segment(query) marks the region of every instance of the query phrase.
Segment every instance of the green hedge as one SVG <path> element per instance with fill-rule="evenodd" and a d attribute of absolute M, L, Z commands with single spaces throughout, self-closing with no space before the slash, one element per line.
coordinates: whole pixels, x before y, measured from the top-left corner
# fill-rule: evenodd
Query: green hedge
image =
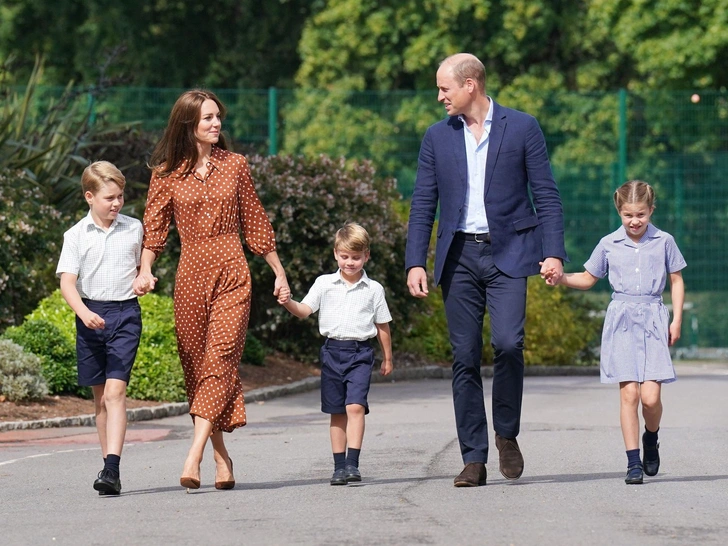
<path fill-rule="evenodd" d="M 142 312 L 143 332 L 127 393 L 130 398 L 145 400 L 172 401 L 186 401 L 183 372 L 179 361 L 174 324 L 173 298 L 153 294 L 149 294 L 139 299 Z M 48 297 L 42 300 L 21 326 L 8 328 L 4 335 L 41 359 L 43 377 L 48 383 L 52 394 L 70 393 L 90 397 L 90 389 L 77 386 L 77 376 L 75 342 L 75 315 L 60 294 L 60 290 L 56 290 Z M 262 365 L 266 354 L 264 346 L 252 335 L 248 334 L 242 361 L 254 365 Z"/>
<path fill-rule="evenodd" d="M 7 339 L 0 339 L 0 394 L 12 402 L 39 399 L 46 395 L 48 391 L 46 384 L 41 374 L 41 360 L 36 356 L 24 351 L 22 347 Z"/>
<path fill-rule="evenodd" d="M 173 304 L 171 298 L 150 294 L 139 299 L 142 311 L 143 333 L 127 392 L 129 397 L 143 400 L 186 401 L 183 373 L 179 362 L 174 331 Z M 50 378 L 56 381 L 55 385 L 66 385 L 69 377 L 76 383 L 75 326 L 75 315 L 60 294 L 60 290 L 56 290 L 48 297 L 42 300 L 21 326 L 11 329 L 5 335 L 32 340 L 32 346 L 25 346 L 26 350 L 42 356 L 52 362 L 44 367 L 44 375 L 50 370 Z M 48 331 L 58 332 L 60 337 L 56 336 L 45 339 L 34 337 L 40 326 Z M 72 350 L 72 357 L 68 356 L 68 345 Z M 56 344 L 65 347 L 58 351 Z"/>

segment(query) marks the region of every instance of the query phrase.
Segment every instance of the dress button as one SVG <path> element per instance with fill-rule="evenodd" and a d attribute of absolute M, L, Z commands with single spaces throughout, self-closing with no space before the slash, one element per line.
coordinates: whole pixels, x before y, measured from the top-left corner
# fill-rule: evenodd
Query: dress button
<path fill-rule="evenodd" d="M 636 268 L 635 271 L 638 272 L 639 272 L 639 268 Z"/>

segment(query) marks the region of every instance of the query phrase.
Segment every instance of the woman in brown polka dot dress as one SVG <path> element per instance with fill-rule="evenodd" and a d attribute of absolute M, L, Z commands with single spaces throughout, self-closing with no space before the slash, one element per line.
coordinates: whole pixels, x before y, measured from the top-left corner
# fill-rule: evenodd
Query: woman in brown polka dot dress
<path fill-rule="evenodd" d="M 238 369 L 244 346 L 250 310 L 251 280 L 239 233 L 243 234 L 245 243 L 254 254 L 263 256 L 276 275 L 273 296 L 284 298 L 289 290 L 284 270 L 277 255 L 274 232 L 256 193 L 245 156 L 229 152 L 220 128 L 226 109 L 214 94 L 203 90 L 191 90 L 181 95 L 173 107 L 167 127 L 150 160 L 152 175 L 143 222 L 144 234 L 140 273 L 134 289 L 142 295 L 155 287 L 151 267 L 166 243 L 170 222 L 173 216 L 180 235 L 182 250 L 176 277 L 174 296 L 175 323 L 178 346 L 194 428 L 193 442 L 184 465 L 180 485 L 195 489 L 200 487 L 200 465 L 208 437 L 212 442 L 216 467 L 215 487 L 221 490 L 234 487 L 233 466 L 223 440 L 223 434 L 246 424 L 244 400 Z"/>

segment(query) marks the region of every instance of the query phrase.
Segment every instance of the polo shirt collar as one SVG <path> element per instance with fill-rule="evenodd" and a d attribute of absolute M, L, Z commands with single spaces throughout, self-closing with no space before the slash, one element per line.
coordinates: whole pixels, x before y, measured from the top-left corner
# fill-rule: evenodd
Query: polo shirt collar
<path fill-rule="evenodd" d="M 650 221 L 645 232 L 640 240 L 642 242 L 648 239 L 653 239 L 659 237 L 659 231 Z M 621 242 L 627 240 L 628 243 L 634 243 L 628 236 L 625 228 L 623 225 L 615 232 L 613 242 Z"/>
<path fill-rule="evenodd" d="M 361 283 L 363 283 L 369 287 L 370 281 L 367 275 L 365 270 L 362 270 L 362 277 L 355 283 L 351 286 L 356 286 Z M 338 269 L 334 275 L 332 279 L 332 284 L 336 284 L 341 283 L 345 284 L 345 282 L 341 275 L 341 269 Z"/>
<path fill-rule="evenodd" d="M 82 226 L 87 232 L 92 228 L 104 230 L 102 227 L 97 225 L 94 221 L 90 209 L 88 213 L 82 220 Z M 113 221 L 109 227 L 107 231 L 111 231 L 115 229 L 119 223 L 124 223 L 125 221 L 120 213 Z"/>

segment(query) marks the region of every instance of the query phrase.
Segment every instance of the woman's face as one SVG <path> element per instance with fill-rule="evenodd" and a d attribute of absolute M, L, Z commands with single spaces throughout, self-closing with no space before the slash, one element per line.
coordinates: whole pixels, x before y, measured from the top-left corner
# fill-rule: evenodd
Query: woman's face
<path fill-rule="evenodd" d="M 200 114 L 200 120 L 195 131 L 195 137 L 200 144 L 206 144 L 211 145 L 217 143 L 220 137 L 221 123 L 220 111 L 218 106 L 214 100 L 208 99 L 202 103 Z"/>

